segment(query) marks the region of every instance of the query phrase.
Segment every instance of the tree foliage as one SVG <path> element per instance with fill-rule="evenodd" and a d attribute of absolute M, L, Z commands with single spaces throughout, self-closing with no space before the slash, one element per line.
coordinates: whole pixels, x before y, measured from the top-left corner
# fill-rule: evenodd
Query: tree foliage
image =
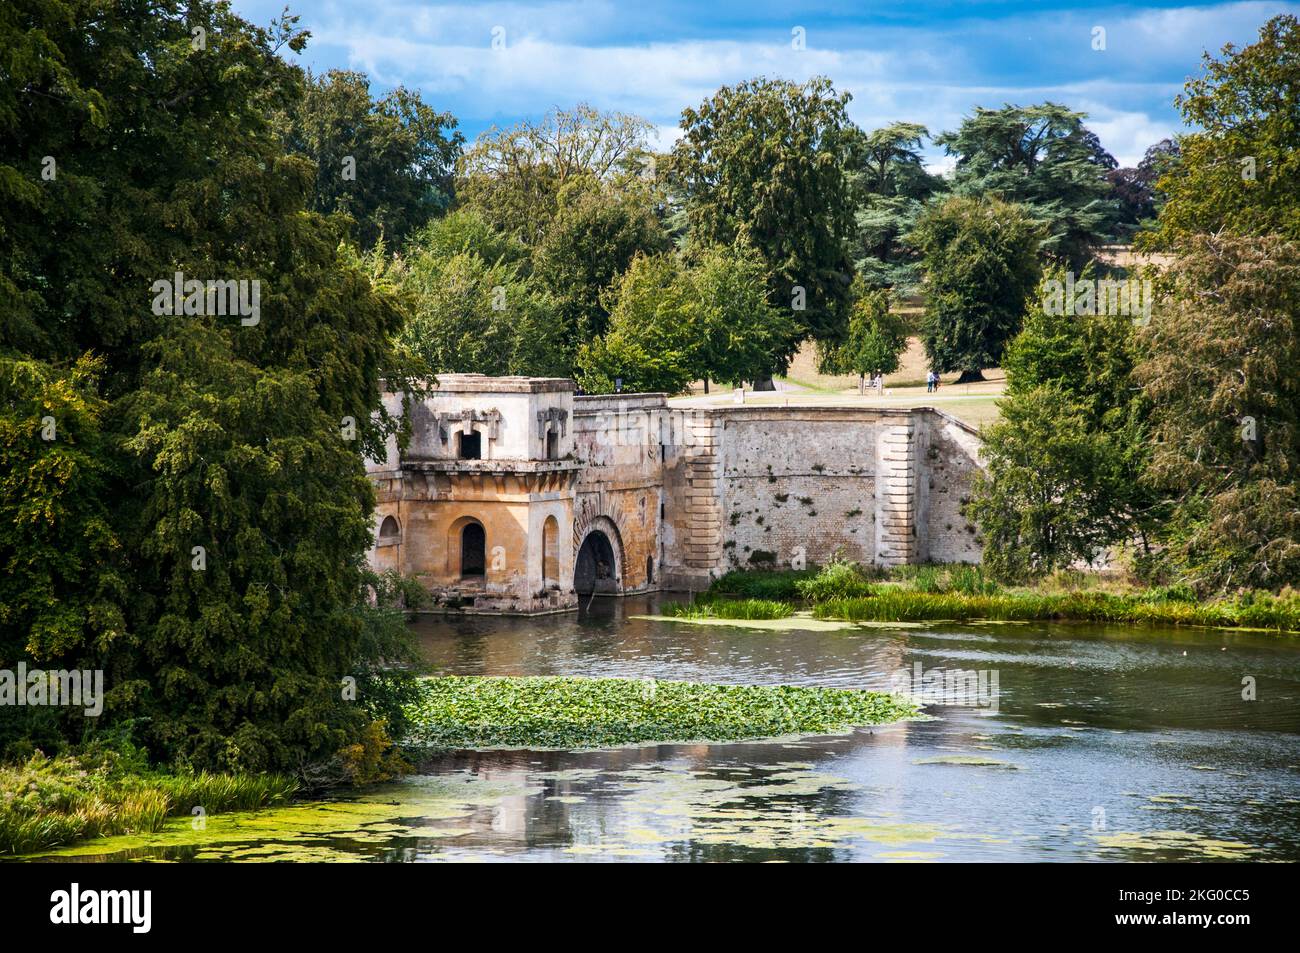
<path fill-rule="evenodd" d="M 977 108 L 955 131 L 941 134 L 934 140 L 957 158 L 953 187 L 960 196 L 995 197 L 1024 207 L 1028 215 L 1043 227 L 1042 249 L 1080 271 L 1093 249 L 1110 232 L 1116 211 L 1106 176 L 1117 164 L 1083 123 L 1085 115 L 1051 102 L 1026 107 L 1008 105 L 998 109 Z"/>
<path fill-rule="evenodd" d="M 650 153 L 646 139 L 653 126 L 647 121 L 627 114 L 603 112 L 583 103 L 571 110 L 554 110 L 539 122 L 525 121 L 505 130 L 494 127 L 479 137 L 459 163 L 459 199 L 477 209 L 498 229 L 516 237 L 532 248 L 540 244 L 559 207 L 563 188 L 576 179 L 588 178 L 617 190 L 627 183 L 645 176 Z"/>
<path fill-rule="evenodd" d="M 332 70 L 321 76 L 306 75 L 304 94 L 278 117 L 278 125 L 290 151 L 309 157 L 317 168 L 310 208 L 325 213 L 342 212 L 354 219 L 356 236 L 363 247 L 370 248 L 382 236 L 391 244 L 399 244 L 408 233 L 448 207 L 451 201 L 455 164 L 463 142 L 454 117 L 428 107 L 417 94 L 400 85 L 379 100 L 371 98 L 368 78 L 360 72 Z"/>
<path fill-rule="evenodd" d="M 1181 159 L 1160 177 L 1158 186 L 1169 198 L 1152 241 L 1169 249 L 1196 235 L 1227 231 L 1241 235 L 1277 234 L 1300 240 L 1300 104 L 1300 21 L 1292 14 L 1276 16 L 1262 27 L 1257 42 L 1240 49 L 1228 44 L 1219 60 L 1206 53 L 1203 74 L 1189 81 L 1176 102 L 1187 123 L 1198 130 L 1179 138 Z"/>
<path fill-rule="evenodd" d="M 910 327 L 906 318 L 890 311 L 890 294 L 884 289 L 870 289 L 862 279 L 855 284 L 855 298 L 850 310 L 848 331 L 845 342 L 834 351 L 825 363 L 837 372 L 858 374 L 860 378 L 878 373 L 891 374 L 899 368 L 901 357 L 907 346 Z"/>
<path fill-rule="evenodd" d="M 851 245 L 856 275 L 872 287 L 909 289 L 921 280 L 915 253 L 903 243 L 903 237 L 912 230 L 930 198 L 946 188 L 945 181 L 924 169 L 920 148 L 929 135 L 925 127 L 914 123 L 896 122 L 868 133 L 852 127 L 846 137 L 846 165 L 854 207 L 855 230 Z"/>
<path fill-rule="evenodd" d="M 656 216 L 649 191 L 634 180 L 620 190 L 609 189 L 593 176 L 580 176 L 567 181 L 556 198 L 556 211 L 533 255 L 533 267 L 538 280 L 555 297 L 557 313 L 570 354 L 581 344 L 604 333 L 609 317 L 602 302 L 602 294 L 626 271 L 635 255 L 660 253 L 668 248 L 668 239 Z"/>
<path fill-rule="evenodd" d="M 433 372 L 478 373 L 496 375 L 558 376 L 567 373 L 570 360 L 555 300 L 536 279 L 525 273 L 523 261 L 511 261 L 505 252 L 492 261 L 475 249 L 502 252 L 501 242 L 509 238 L 495 233 L 485 242 L 477 242 L 464 226 L 465 215 L 454 215 L 432 224 L 407 246 L 406 256 L 393 264 L 392 275 L 401 288 L 411 314 L 398 339 Z M 465 241 L 462 250 L 455 250 L 458 239 Z"/>
<path fill-rule="evenodd" d="M 771 358 L 798 329 L 788 310 L 774 307 L 767 300 L 767 270 L 757 251 L 744 246 L 722 247 L 713 246 L 697 252 L 682 277 L 696 303 L 697 346 L 693 359 L 694 377 L 736 383 L 756 380 L 770 372 Z"/>
<path fill-rule="evenodd" d="M 1026 300 L 1038 281 L 1039 266 L 1036 254 L 1041 233 L 1024 209 L 993 199 L 950 198 L 926 211 L 907 241 L 921 253 L 926 283 L 926 310 L 921 334 L 931 366 L 938 372 L 961 371 L 964 379 L 980 379 L 982 368 L 997 366 L 1007 341 L 1019 330 Z"/>
<path fill-rule="evenodd" d="M 999 404 L 1000 420 L 985 431 L 983 453 L 988 468 L 976 478 L 969 511 L 984 535 L 984 563 L 998 576 L 1013 580 L 1034 577 L 1078 562 L 1092 562 L 1113 546 L 1137 540 L 1148 544 L 1162 519 L 1156 495 L 1143 480 L 1149 456 L 1148 407 L 1132 377 L 1137 346 L 1131 317 L 1117 314 L 1080 314 L 1047 307 L 1044 283 L 1028 309 L 1022 330 L 1008 345 L 1003 361 L 1008 389 Z M 1064 280 L 1064 269 L 1049 271 L 1044 280 Z"/>
<path fill-rule="evenodd" d="M 1170 533 L 1168 560 L 1173 570 L 1205 590 L 1240 586 L 1276 587 L 1300 582 L 1300 383 L 1294 370 L 1300 365 L 1300 247 L 1278 236 L 1240 237 L 1222 235 L 1191 238 L 1173 269 L 1175 280 L 1170 307 L 1157 314 L 1144 335 L 1147 355 L 1135 373 L 1153 407 L 1154 450 L 1150 480 L 1171 492 L 1178 507 Z"/>
<path fill-rule="evenodd" d="M 769 274 L 768 297 L 773 307 L 789 309 L 801 288 L 804 308 L 793 315 L 802 330 L 773 355 L 772 370 L 784 369 L 804 336 L 830 340 L 842 339 L 852 268 L 846 249 L 854 215 L 843 158 L 848 122 L 845 111 L 849 96 L 835 92 L 827 78 L 817 78 L 803 84 L 761 78 L 722 88 L 700 106 L 682 111 L 682 135 L 674 147 L 673 168 L 687 211 L 693 241 L 718 245 L 749 244 L 762 256 Z"/>
<path fill-rule="evenodd" d="M 682 268 L 675 255 L 638 256 L 609 294 L 610 327 L 604 336 L 578 349 L 578 383 L 590 393 L 613 393 L 620 380 L 623 391 L 679 393 L 695 378 L 699 345 L 699 303 L 682 274 Z"/>
<path fill-rule="evenodd" d="M 366 710 L 340 699 L 339 680 L 360 664 L 361 557 L 370 540 L 371 493 L 361 455 L 378 452 L 397 425 L 378 406 L 380 376 L 401 379 L 391 339 L 402 321 L 398 304 L 349 258 L 337 224 L 310 210 L 316 171 L 308 159 L 286 153 L 272 117 L 292 111 L 302 93 L 301 73 L 279 54 L 301 49 L 306 38 L 289 18 L 263 30 L 238 19 L 224 3 L 18 0 L 4 7 L 0 59 L 11 78 L 0 91 L 0 283 L 13 303 L 0 328 L 6 399 L 0 412 L 7 461 L 33 468 L 3 503 L 24 529 L 0 534 L 0 565 L 15 568 L 32 597 L 7 604 L 1 661 L 38 658 L 47 666 L 105 669 L 108 706 L 98 728 L 134 724 L 155 758 L 220 768 L 290 768 L 326 758 L 365 732 Z M 259 315 L 155 313 L 152 286 L 181 270 L 187 280 L 257 280 L 261 290 Z M 36 421 L 53 416 L 58 437 L 44 444 Z M 80 594 L 71 592 L 73 572 L 84 572 Z"/>

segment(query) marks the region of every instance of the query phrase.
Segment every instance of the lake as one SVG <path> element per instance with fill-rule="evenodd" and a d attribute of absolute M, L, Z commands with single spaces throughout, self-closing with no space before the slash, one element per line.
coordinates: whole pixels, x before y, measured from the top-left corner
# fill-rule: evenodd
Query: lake
<path fill-rule="evenodd" d="M 183 817 L 155 835 L 109 839 L 56 852 L 61 859 L 485 861 L 959 861 L 1300 860 L 1300 638 L 1265 633 L 1074 624 L 893 624 L 822 631 L 748 629 L 650 619 L 666 596 L 596 599 L 587 611 L 535 618 L 425 616 L 413 624 L 425 657 L 439 672 L 480 675 L 554 675 L 891 689 L 899 671 L 984 673 L 989 694 L 926 705 L 930 718 L 825 737 L 722 744 L 661 745 L 598 751 L 493 751 L 447 754 L 421 766 L 418 774 L 353 799 L 209 818 L 201 831 Z M 1253 680 L 1255 700 L 1243 700 L 1244 680 Z"/>

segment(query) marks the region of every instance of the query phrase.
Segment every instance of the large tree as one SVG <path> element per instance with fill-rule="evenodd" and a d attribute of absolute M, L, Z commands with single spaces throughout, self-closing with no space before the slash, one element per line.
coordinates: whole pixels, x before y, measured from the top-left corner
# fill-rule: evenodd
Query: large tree
<path fill-rule="evenodd" d="M 848 123 L 845 108 L 850 96 L 835 91 L 827 78 L 817 78 L 802 84 L 760 78 L 721 88 L 700 106 L 682 111 L 682 136 L 673 149 L 673 171 L 686 207 L 692 239 L 705 244 L 731 245 L 738 241 L 751 245 L 762 256 L 769 274 L 769 299 L 774 307 L 792 310 L 800 330 L 772 355 L 772 371 L 784 370 L 804 337 L 835 341 L 843 338 L 852 271 L 847 246 L 853 227 L 853 206 L 843 160 Z"/>
<path fill-rule="evenodd" d="M 773 307 L 767 299 L 767 274 L 764 262 L 755 250 L 746 246 L 712 247 L 694 250 L 690 267 L 681 275 L 696 303 L 697 343 L 694 359 L 695 375 L 707 383 L 710 379 L 733 383 L 756 380 L 769 372 L 771 357 L 797 330 L 789 310 Z"/>
<path fill-rule="evenodd" d="M 493 127 L 480 136 L 459 162 L 458 195 L 463 202 L 477 208 L 496 228 L 517 237 L 530 246 L 539 245 L 559 208 L 563 187 L 578 179 L 590 179 L 615 190 L 630 182 L 650 178 L 648 136 L 653 127 L 646 120 L 623 113 L 603 112 L 583 103 L 571 110 L 554 110 L 539 121 L 525 121 L 506 129 Z"/>
<path fill-rule="evenodd" d="M 0 564 L 35 587 L 0 632 L 0 662 L 106 669 L 107 706 L 102 724 L 130 725 L 156 758 L 227 768 L 292 768 L 325 758 L 362 736 L 367 715 L 340 698 L 339 681 L 362 665 L 361 558 L 370 538 L 371 494 L 361 454 L 378 452 L 394 425 L 377 406 L 381 375 L 402 382 L 390 341 L 402 319 L 396 304 L 347 259 L 336 224 L 309 210 L 316 170 L 307 159 L 286 154 L 270 116 L 294 108 L 302 74 L 280 56 L 306 41 L 289 20 L 261 30 L 232 15 L 226 3 L 18 0 L 3 7 L 0 52 L 0 276 L 7 303 L 0 328 L 0 373 L 8 398 L 0 404 L 6 461 L 31 468 L 31 476 L 6 487 L 5 511 L 23 529 L 0 534 Z M 179 288 L 187 306 L 177 312 L 154 287 L 181 271 L 187 281 L 257 281 L 259 307 L 232 314 L 213 309 L 202 285 Z M 57 613 L 50 602 L 68 594 L 79 566 L 87 582 Z"/>
<path fill-rule="evenodd" d="M 1006 342 L 1019 331 L 1027 299 L 1037 283 L 1039 272 L 1037 256 L 1041 235 L 1040 228 L 1022 208 L 996 200 L 952 197 L 928 209 L 906 241 L 921 253 L 925 280 L 926 309 L 921 332 L 931 367 L 938 372 L 961 371 L 960 382 L 982 380 L 982 369 L 997 366 Z"/>
<path fill-rule="evenodd" d="M 389 269 L 389 276 L 399 284 L 411 316 L 398 339 L 432 371 L 510 375 L 553 376 L 569 373 L 571 353 L 564 340 L 556 302 L 544 285 L 524 272 L 522 261 L 511 261 L 508 256 L 484 257 L 473 242 L 456 249 L 455 237 L 465 237 L 465 213 L 456 213 L 425 228 L 407 247 L 405 255 Z M 495 233 L 487 248 L 495 250 L 504 236 Z"/>
<path fill-rule="evenodd" d="M 424 103 L 418 94 L 399 86 L 378 100 L 371 97 L 368 77 L 358 72 L 332 70 L 321 76 L 307 75 L 304 95 L 280 116 L 277 123 L 290 150 L 306 156 L 316 164 L 316 182 L 310 207 L 320 212 L 345 212 L 356 222 L 355 235 L 364 247 L 370 247 L 382 236 L 391 244 L 399 244 L 409 232 L 450 205 L 455 165 L 463 140 L 450 113 L 439 113 Z"/>
<path fill-rule="evenodd" d="M 1117 164 L 1083 123 L 1086 115 L 1051 102 L 1026 107 L 1009 105 L 996 109 L 979 108 L 954 131 L 941 134 L 934 140 L 958 159 L 953 177 L 954 191 L 963 196 L 990 196 L 1021 205 L 1044 229 L 1043 249 L 1080 271 L 1090 257 L 1091 249 L 1109 235 L 1117 211 L 1106 176 Z"/>
<path fill-rule="evenodd" d="M 1107 175 L 1113 198 L 1118 206 L 1116 221 L 1117 230 L 1121 236 L 1131 235 L 1139 226 L 1151 224 L 1167 199 L 1157 188 L 1157 180 L 1179 161 L 1179 146 L 1173 139 L 1163 139 L 1146 150 L 1143 158 L 1136 167 L 1114 168 Z"/>
<path fill-rule="evenodd" d="M 609 316 L 602 301 L 603 293 L 625 272 L 636 254 L 653 254 L 666 250 L 669 241 L 655 213 L 650 191 L 635 179 L 619 190 L 606 187 L 593 176 L 580 176 L 567 181 L 556 198 L 556 211 L 533 254 L 533 269 L 538 280 L 555 296 L 563 340 L 571 354 L 579 345 L 605 333 Z"/>
<path fill-rule="evenodd" d="M 915 225 L 929 198 L 946 187 L 944 180 L 925 170 L 920 150 L 929 133 L 923 125 L 897 122 L 869 132 L 852 128 L 846 138 L 846 162 L 855 211 L 855 234 L 851 245 L 856 274 L 872 287 L 908 289 L 920 280 L 919 265 L 913 252 L 901 240 Z"/>
<path fill-rule="evenodd" d="M 577 360 L 579 385 L 591 393 L 610 393 L 621 385 L 623 391 L 680 393 L 697 375 L 699 343 L 699 300 L 683 277 L 682 266 L 674 254 L 638 256 L 609 293 L 610 324 L 606 335 L 580 347 Z"/>
<path fill-rule="evenodd" d="M 1171 248 L 1194 235 L 1215 233 L 1225 229 L 1239 235 L 1275 233 L 1300 240 L 1300 113 L 1300 21 L 1290 14 L 1275 17 L 1262 26 L 1257 42 L 1240 49 L 1228 44 L 1219 60 L 1206 53 L 1203 74 L 1189 81 L 1176 102 L 1186 122 L 1196 130 L 1178 139 L 1182 157 L 1159 178 L 1159 189 L 1169 197 L 1154 237 L 1156 245 Z"/>
<path fill-rule="evenodd" d="M 1116 314 L 1085 314 L 1049 307 L 1045 283 L 1032 299 L 1021 331 L 1009 344 L 1003 359 L 1008 388 L 999 404 L 1000 420 L 985 431 L 983 453 L 987 468 L 977 476 L 969 512 L 982 529 L 985 566 L 1008 580 L 1032 577 L 1081 561 L 1094 561 L 1110 546 L 1140 540 L 1144 557 L 1162 515 L 1156 494 L 1143 480 L 1149 455 L 1148 406 L 1131 376 L 1137 349 L 1132 318 Z M 1064 281 L 1064 269 L 1056 268 L 1044 280 Z"/>
<path fill-rule="evenodd" d="M 1170 306 L 1157 312 L 1144 335 L 1147 357 L 1135 371 L 1153 407 L 1154 456 L 1150 477 L 1157 486 L 1169 489 L 1178 505 L 1168 533 L 1168 563 L 1173 570 L 1201 589 L 1226 589 L 1239 586 L 1277 587 L 1300 583 L 1300 377 L 1300 246 L 1279 236 L 1243 237 L 1223 235 L 1190 238 L 1173 269 L 1174 283 Z"/>
<path fill-rule="evenodd" d="M 827 368 L 836 372 L 858 374 L 860 391 L 864 388 L 866 375 L 891 374 L 899 368 L 902 354 L 907 348 L 909 324 L 905 317 L 890 310 L 890 293 L 882 288 L 872 289 L 866 280 L 859 277 L 854 286 L 855 297 L 850 312 L 847 339 L 831 353 L 826 363 Z"/>

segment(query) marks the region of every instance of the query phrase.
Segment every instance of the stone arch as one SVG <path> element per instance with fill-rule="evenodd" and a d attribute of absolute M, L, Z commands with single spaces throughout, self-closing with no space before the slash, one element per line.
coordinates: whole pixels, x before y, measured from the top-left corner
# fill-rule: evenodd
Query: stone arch
<path fill-rule="evenodd" d="M 574 562 L 574 590 L 580 594 L 600 593 L 605 594 L 617 594 L 624 590 L 625 559 L 621 533 L 613 520 L 605 516 L 595 516 L 583 527 Z"/>
<path fill-rule="evenodd" d="M 401 536 L 401 530 L 399 522 L 392 514 L 384 516 L 380 524 L 378 534 L 378 540 L 380 545 L 388 545 L 400 542 Z"/>
<path fill-rule="evenodd" d="M 462 516 L 454 521 L 449 528 L 446 548 L 447 556 L 447 576 L 454 579 L 486 579 L 486 556 L 488 549 L 484 523 L 472 516 Z"/>

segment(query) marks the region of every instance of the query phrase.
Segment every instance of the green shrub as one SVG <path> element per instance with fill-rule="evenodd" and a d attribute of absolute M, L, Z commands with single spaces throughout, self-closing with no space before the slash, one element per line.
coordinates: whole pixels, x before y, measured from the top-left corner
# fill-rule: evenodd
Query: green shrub
<path fill-rule="evenodd" d="M 853 621 L 994 620 L 1067 620 L 1101 622 L 1264 628 L 1300 632 L 1300 598 L 1260 594 L 1207 603 L 1167 601 L 1155 603 L 1140 596 L 1111 595 L 1099 592 L 1058 594 L 1010 593 L 971 596 L 958 593 L 929 593 L 899 588 L 882 590 L 872 597 L 831 600 L 814 607 L 815 617 Z"/>
<path fill-rule="evenodd" d="M 784 600 L 798 599 L 800 594 L 796 584 L 801 580 L 811 578 L 817 573 L 815 567 L 806 570 L 736 571 L 728 572 L 714 581 L 708 593 L 767 599 Z"/>
<path fill-rule="evenodd" d="M 195 806 L 211 814 L 229 810 L 251 810 L 287 800 L 298 787 L 293 779 L 279 774 L 227 775 L 204 772 L 169 775 L 141 771 L 143 762 L 136 751 L 121 752 L 95 747 L 76 754 L 49 758 L 38 752 L 23 763 L 0 766 L 0 855 L 30 853 L 83 838 L 158 831 L 169 814 L 190 814 Z"/>
<path fill-rule="evenodd" d="M 841 598 L 870 595 L 873 589 L 858 564 L 849 561 L 834 559 L 824 567 L 813 577 L 796 581 L 795 586 L 800 596 L 806 600 L 818 602 L 834 598 Z"/>

